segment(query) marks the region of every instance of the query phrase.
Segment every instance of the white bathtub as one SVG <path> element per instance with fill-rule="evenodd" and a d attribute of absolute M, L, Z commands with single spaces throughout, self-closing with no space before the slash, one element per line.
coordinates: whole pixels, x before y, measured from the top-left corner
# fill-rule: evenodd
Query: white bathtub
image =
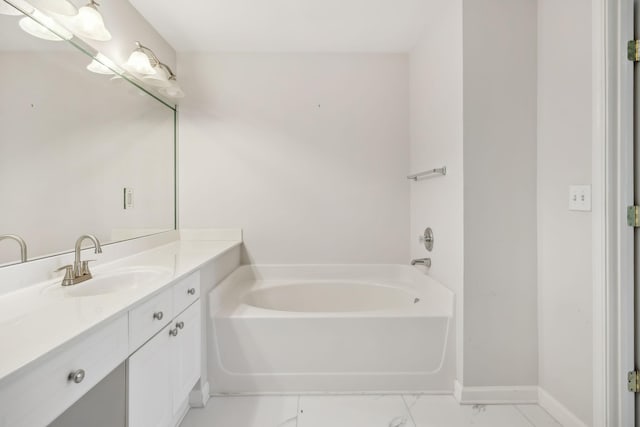
<path fill-rule="evenodd" d="M 209 348 L 208 366 L 212 393 L 327 392 L 391 392 L 395 391 L 450 392 L 453 384 L 453 325 L 454 294 L 446 288 L 413 267 L 397 265 L 326 266 L 244 266 L 239 268 L 210 293 Z"/>

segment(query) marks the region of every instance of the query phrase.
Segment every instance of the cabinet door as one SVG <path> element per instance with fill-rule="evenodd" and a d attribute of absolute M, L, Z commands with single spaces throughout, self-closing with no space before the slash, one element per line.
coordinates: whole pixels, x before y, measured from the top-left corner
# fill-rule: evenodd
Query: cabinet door
<path fill-rule="evenodd" d="M 153 338 L 132 355 L 128 360 L 128 427 L 162 427 L 169 426 L 173 418 L 171 372 L 172 368 L 172 354 L 171 347 L 175 338 L 170 336 L 170 325 L 163 329 Z"/>
<path fill-rule="evenodd" d="M 181 327 L 177 336 L 173 341 L 172 346 L 174 381 L 173 407 L 176 412 L 187 398 L 190 392 L 200 377 L 201 357 L 201 314 L 200 301 L 197 301 L 188 308 L 176 318 L 172 325 L 177 325 Z"/>

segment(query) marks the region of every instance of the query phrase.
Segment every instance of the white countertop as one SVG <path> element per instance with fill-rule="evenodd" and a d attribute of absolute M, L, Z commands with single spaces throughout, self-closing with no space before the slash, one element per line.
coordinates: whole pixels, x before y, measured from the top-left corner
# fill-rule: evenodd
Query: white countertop
<path fill-rule="evenodd" d="M 66 344 L 86 335 L 95 328 L 136 306 L 173 283 L 230 250 L 240 245 L 240 240 L 227 241 L 177 241 L 111 262 L 91 269 L 95 278 L 114 270 L 133 267 L 152 267 L 166 270 L 167 274 L 135 288 L 100 295 L 84 297 L 69 297 L 63 292 L 50 292 L 60 284 L 61 277 L 8 293 L 0 296 L 0 385 L 12 379 L 35 361 L 60 349 Z M 74 286 L 82 286 L 91 282 L 88 281 Z"/>

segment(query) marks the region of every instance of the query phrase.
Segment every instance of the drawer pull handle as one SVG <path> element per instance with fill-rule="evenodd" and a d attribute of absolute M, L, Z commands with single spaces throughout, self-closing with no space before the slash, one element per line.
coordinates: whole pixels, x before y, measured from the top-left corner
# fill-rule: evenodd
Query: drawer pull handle
<path fill-rule="evenodd" d="M 176 327 L 179 329 L 183 329 L 185 325 L 183 321 L 181 321 L 176 323 Z"/>
<path fill-rule="evenodd" d="M 84 380 L 85 376 L 85 372 L 83 369 L 79 369 L 70 373 L 68 376 L 68 380 L 73 382 L 77 384 L 81 383 Z"/>
<path fill-rule="evenodd" d="M 179 331 L 178 328 L 173 328 L 175 329 L 170 329 L 169 332 L 170 336 L 176 337 L 177 336 Z"/>
<path fill-rule="evenodd" d="M 187 292 L 188 292 L 189 295 L 195 295 L 196 290 L 194 289 L 196 288 L 189 288 Z"/>
<path fill-rule="evenodd" d="M 153 315 L 153 318 L 157 320 L 162 320 L 163 318 L 163 312 L 161 311 L 157 312 L 156 311 Z"/>

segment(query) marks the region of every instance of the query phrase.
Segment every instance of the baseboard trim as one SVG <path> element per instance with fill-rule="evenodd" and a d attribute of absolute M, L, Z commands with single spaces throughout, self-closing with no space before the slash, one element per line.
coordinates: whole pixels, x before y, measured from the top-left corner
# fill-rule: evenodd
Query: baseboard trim
<path fill-rule="evenodd" d="M 184 400 L 184 401 L 180 406 L 176 415 L 173 420 L 172 426 L 179 427 L 182 422 L 184 419 L 190 408 L 189 403 L 189 398 L 188 398 Z"/>
<path fill-rule="evenodd" d="M 334 391 L 330 392 L 322 391 L 298 391 L 252 392 L 220 392 L 222 391 L 211 392 L 210 397 L 262 397 L 285 396 L 379 396 L 383 395 L 388 396 L 451 396 L 453 390 L 431 390 L 427 391 L 421 390 L 392 391 L 378 390 L 373 391 Z"/>
<path fill-rule="evenodd" d="M 191 391 L 189 398 L 189 403 L 190 407 L 201 408 L 205 407 L 210 397 L 210 386 L 208 381 Z"/>
<path fill-rule="evenodd" d="M 454 383 L 454 392 L 453 394 L 458 403 L 461 403 L 462 399 L 462 393 L 463 387 L 461 383 L 457 380 L 455 380 Z"/>
<path fill-rule="evenodd" d="M 539 405 L 544 409 L 564 427 L 587 427 L 587 425 L 582 421 L 572 412 L 550 394 L 540 387 L 538 391 L 539 399 Z"/>
<path fill-rule="evenodd" d="M 482 387 L 468 387 L 463 385 L 456 380 L 454 383 L 454 396 L 459 403 L 463 405 L 480 404 L 533 404 L 538 403 L 538 386 L 504 386 Z"/>

